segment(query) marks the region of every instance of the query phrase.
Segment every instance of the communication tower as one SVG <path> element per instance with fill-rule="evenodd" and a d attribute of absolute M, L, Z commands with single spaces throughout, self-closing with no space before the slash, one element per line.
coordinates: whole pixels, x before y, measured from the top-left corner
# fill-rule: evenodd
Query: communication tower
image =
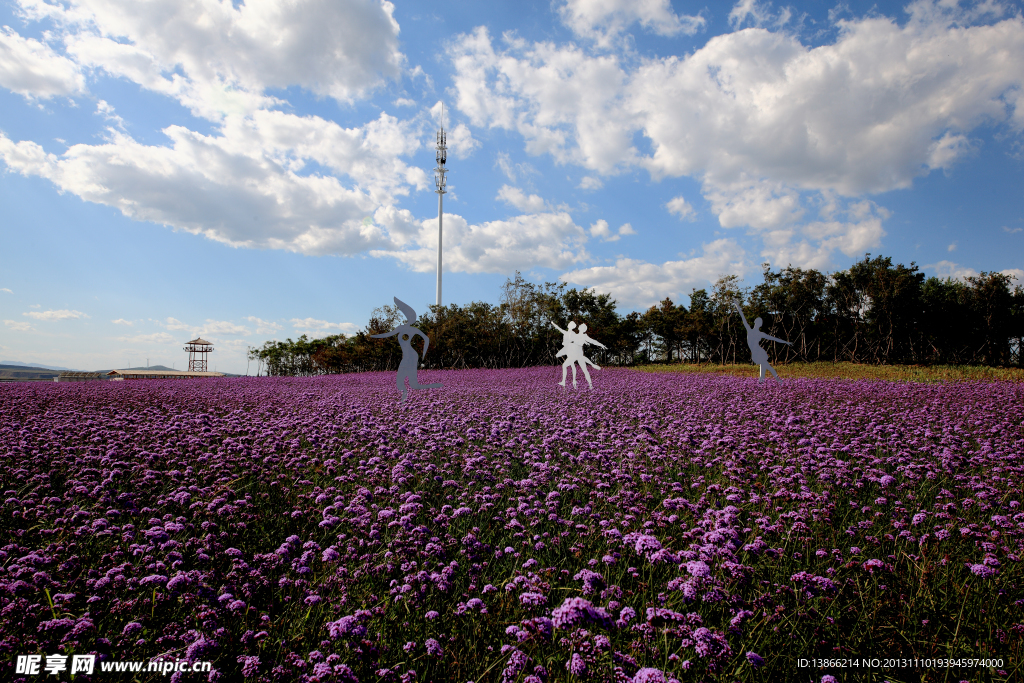
<path fill-rule="evenodd" d="M 442 227 L 443 217 L 443 196 L 446 192 L 446 156 L 447 152 L 446 135 L 443 126 L 444 108 L 442 104 L 440 129 L 437 133 L 436 156 L 437 165 L 434 170 L 436 190 L 438 197 L 438 234 L 437 257 L 436 304 L 439 308 L 442 304 L 442 241 L 443 231 Z"/>

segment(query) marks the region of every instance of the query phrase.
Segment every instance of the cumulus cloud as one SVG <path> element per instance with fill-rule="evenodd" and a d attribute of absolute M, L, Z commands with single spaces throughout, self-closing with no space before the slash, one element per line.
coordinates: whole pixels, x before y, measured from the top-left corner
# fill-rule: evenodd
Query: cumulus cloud
<path fill-rule="evenodd" d="M 0 132 L 0 156 L 9 168 L 25 175 L 45 177 L 61 189 L 93 202 L 112 206 L 133 219 L 153 221 L 234 246 L 283 249 L 308 254 L 352 254 L 374 248 L 394 246 L 385 232 L 364 218 L 414 187 L 426 186 L 424 170 L 409 166 L 397 158 L 419 147 L 416 131 L 385 114 L 360 128 L 348 129 L 315 116 L 302 117 L 277 111 L 260 111 L 247 118 L 231 118 L 224 123 L 221 135 L 204 135 L 176 125 L 163 130 L 172 143 L 168 146 L 145 145 L 120 132 L 112 132 L 108 143 L 100 145 L 75 144 L 60 156 L 49 154 L 32 141 L 13 142 Z M 308 159 L 354 180 L 355 187 L 347 187 L 335 176 L 299 174 Z"/>
<path fill-rule="evenodd" d="M 270 321 L 266 321 L 254 316 L 248 316 L 246 319 L 256 325 L 256 332 L 259 334 L 272 334 L 282 329 L 282 325 Z"/>
<path fill-rule="evenodd" d="M 748 226 L 754 228 L 772 228 L 799 220 L 803 215 L 804 211 L 798 191 L 779 182 L 772 182 L 761 180 L 749 180 L 744 176 L 731 183 L 706 182 L 704 188 L 705 196 L 711 203 L 713 212 L 718 216 L 720 225 L 727 228 Z"/>
<path fill-rule="evenodd" d="M 1024 130 L 1024 18 L 981 2 L 965 10 L 956 4 L 920 1 L 910 6 L 910 19 L 903 23 L 877 14 L 837 22 L 838 35 L 831 43 L 813 47 L 802 44 L 796 34 L 753 27 L 713 37 L 689 55 L 633 59 L 572 44 L 531 43 L 510 34 L 494 40 L 484 27 L 457 37 L 449 47 L 459 110 L 475 125 L 518 132 L 528 153 L 550 155 L 556 163 L 573 164 L 603 176 L 643 167 L 655 178 L 690 176 L 701 180 L 702 192 L 723 227 L 752 228 L 765 234 L 793 229 L 798 223 L 815 220 L 814 208 L 834 195 L 848 200 L 911 186 L 916 176 L 950 168 L 975 149 L 970 133 L 981 125 L 997 125 L 1014 132 Z M 741 2 L 733 9 L 734 24 L 777 25 L 788 18 L 784 10 L 771 14 L 764 3 Z M 620 3 L 563 3 L 563 16 L 589 16 L 616 11 Z M 851 222 L 846 242 L 869 243 L 882 232 L 880 227 Z M 808 242 L 800 258 L 820 262 L 823 244 Z M 803 232 L 818 232 L 835 245 L 835 226 L 826 221 Z M 638 134 L 647 140 L 643 147 L 633 144 Z"/>
<path fill-rule="evenodd" d="M 857 202 L 836 202 L 825 205 L 819 213 L 820 220 L 769 230 L 762 233 L 764 248 L 761 255 L 771 263 L 790 265 L 805 268 L 827 269 L 833 265 L 832 254 L 837 250 L 849 257 L 854 257 L 879 246 L 885 233 L 882 224 L 891 214 L 886 209 L 869 200 Z"/>
<path fill-rule="evenodd" d="M 15 331 L 26 332 L 35 331 L 31 324 L 31 323 L 12 320 L 4 320 L 5 325 L 11 329 Z"/>
<path fill-rule="evenodd" d="M 13 292 L 11 289 L 7 288 L 0 288 L 0 292 L 4 292 L 6 293 L 13 294 Z"/>
<path fill-rule="evenodd" d="M 444 267 L 446 271 L 473 273 L 510 273 L 517 269 L 540 267 L 560 269 L 585 262 L 590 258 L 584 247 L 587 237 L 585 231 L 574 223 L 570 215 L 564 211 L 520 215 L 507 220 L 499 220 L 470 225 L 461 215 L 446 213 L 444 217 Z M 373 256 L 395 258 L 417 272 L 432 272 L 436 269 L 437 217 L 421 221 L 417 233 L 408 248 L 401 250 L 374 250 L 370 252 Z"/>
<path fill-rule="evenodd" d="M 49 179 L 60 191 L 115 208 L 135 220 L 155 222 L 235 246 L 282 249 L 309 254 L 350 254 L 402 245 L 366 217 L 428 183 L 425 172 L 400 160 L 419 149 L 423 120 L 401 121 L 384 113 L 361 126 L 346 128 L 316 116 L 300 116 L 267 108 L 283 103 L 267 91 L 298 86 L 345 103 L 364 96 L 404 69 L 392 3 L 379 0 L 268 0 L 257 3 L 233 3 L 216 0 L 155 0 L 151 2 L 76 0 L 60 4 L 34 0 L 18 0 L 25 19 L 53 22 L 52 36 L 65 44 L 65 56 L 45 45 L 7 30 L 0 37 L 0 85 L 37 96 L 83 92 L 81 69 L 100 70 L 174 99 L 216 125 L 208 135 L 177 125 L 164 129 L 168 144 L 145 145 L 129 136 L 112 106 L 101 100 L 96 111 L 113 123 L 104 144 L 76 144 L 60 155 L 49 154 L 35 141 L 13 141 L 0 132 L 0 160 L 10 170 Z M 455 154 L 470 154 L 479 144 L 462 124 L 452 131 Z"/>
<path fill-rule="evenodd" d="M 980 273 L 972 268 L 960 265 L 956 263 L 946 260 L 942 260 L 937 263 L 925 265 L 925 269 L 933 271 L 936 276 L 943 279 L 951 279 L 964 281 L 969 277 L 977 277 Z M 1001 274 L 1011 277 L 1011 286 L 1024 284 L 1024 270 L 1017 268 L 1010 268 L 1000 271 Z"/>
<path fill-rule="evenodd" d="M 76 310 L 60 309 L 62 310 L 32 311 L 23 313 L 23 315 L 39 320 L 50 321 L 55 321 L 69 319 L 89 318 L 90 317 L 86 314 Z"/>
<path fill-rule="evenodd" d="M 630 80 L 628 100 L 640 112 L 641 124 L 655 151 L 641 161 L 654 176 L 704 174 L 714 186 L 736 182 L 743 174 L 810 190 L 833 190 L 848 196 L 908 187 L 915 176 L 936 168 L 946 168 L 966 150 L 964 133 L 986 121 L 1007 121 L 1024 78 L 1024 22 L 1018 17 L 997 24 L 954 28 L 943 23 L 909 23 L 902 27 L 886 17 L 872 17 L 840 24 L 841 31 L 836 43 L 807 49 L 795 37 L 758 28 L 717 36 L 689 57 L 646 61 Z"/>
<path fill-rule="evenodd" d="M 30 38 L 24 38 L 9 27 L 0 27 L 0 86 L 29 98 L 47 99 L 56 96 L 69 96 L 84 93 L 86 89 L 84 78 L 78 65 L 73 61 L 57 53 L 46 44 Z"/>
<path fill-rule="evenodd" d="M 925 265 L 924 269 L 933 271 L 936 277 L 943 279 L 965 280 L 968 277 L 976 277 L 979 273 L 975 269 L 963 266 L 947 260 L 942 260 L 936 263 Z"/>
<path fill-rule="evenodd" d="M 119 318 L 111 321 L 113 324 L 117 324 L 129 326 L 133 326 L 133 322 L 123 319 Z"/>
<path fill-rule="evenodd" d="M 734 5 L 728 16 L 730 26 L 737 28 L 747 24 L 757 27 L 780 27 L 788 23 L 792 16 L 792 8 L 784 7 L 776 13 L 772 11 L 772 4 L 768 2 L 758 2 L 758 0 L 741 0 Z"/>
<path fill-rule="evenodd" d="M 589 191 L 596 190 L 602 188 L 604 184 L 600 179 L 592 176 L 583 176 L 577 188 Z"/>
<path fill-rule="evenodd" d="M 591 236 L 599 238 L 603 241 L 608 242 L 617 241 L 624 235 L 633 235 L 637 233 L 628 222 L 619 227 L 617 233 L 612 233 L 607 222 L 607 221 L 600 219 L 589 227 Z"/>
<path fill-rule="evenodd" d="M 537 170 L 532 165 L 527 162 L 513 162 L 507 152 L 500 152 L 496 155 L 495 166 L 499 168 L 511 182 L 515 183 L 521 177 L 537 174 Z"/>
<path fill-rule="evenodd" d="M 167 317 L 163 323 L 160 323 L 169 330 L 178 330 L 191 332 L 194 328 L 194 326 L 184 323 L 172 317 Z"/>
<path fill-rule="evenodd" d="M 564 23 L 576 34 L 596 41 L 599 45 L 608 46 L 615 37 L 637 22 L 644 29 L 662 36 L 691 35 L 704 28 L 706 21 L 702 16 L 676 15 L 669 0 L 565 0 L 557 9 Z"/>
<path fill-rule="evenodd" d="M 464 159 L 470 157 L 476 149 L 480 147 L 481 143 L 473 137 L 469 128 L 464 124 L 460 123 L 447 132 L 447 144 L 453 156 L 458 159 Z"/>
<path fill-rule="evenodd" d="M 744 275 L 749 268 L 744 250 L 732 239 L 720 239 L 703 246 L 702 254 L 690 258 L 658 264 L 627 258 L 619 258 L 613 266 L 600 266 L 572 271 L 559 276 L 565 282 L 610 293 L 620 303 L 641 308 L 650 307 L 667 296 L 679 301 L 694 288 L 707 288 L 722 275 L 731 274 Z"/>
<path fill-rule="evenodd" d="M 248 328 L 228 321 L 220 321 L 207 319 L 200 329 L 200 335 L 219 335 L 239 337 L 250 335 Z"/>
<path fill-rule="evenodd" d="M 549 43 L 530 44 L 507 33 L 503 39 L 505 50 L 496 49 L 486 28 L 481 26 L 471 33 L 459 36 L 449 45 L 449 55 L 455 67 L 456 106 L 476 126 L 516 130 L 525 138 L 527 151 L 532 154 L 550 154 L 560 163 L 575 163 L 607 174 L 637 160 L 638 154 L 632 144 L 632 134 L 635 129 L 634 114 L 618 104 L 627 84 L 627 75 L 616 56 L 611 54 L 591 55 L 582 48 L 571 44 L 561 48 Z"/>
<path fill-rule="evenodd" d="M 539 213 L 545 210 L 546 204 L 544 200 L 537 194 L 526 195 L 524 191 L 519 188 L 506 185 L 502 185 L 498 192 L 496 198 L 526 213 Z"/>
<path fill-rule="evenodd" d="M 1020 285 L 1024 285 L 1024 270 L 1017 268 L 1011 268 L 1009 269 L 1005 269 L 1001 271 L 1002 274 L 1010 276 L 1013 280 L 1015 284 Z"/>
<path fill-rule="evenodd" d="M 335 323 L 310 317 L 303 319 L 294 318 L 290 321 L 295 329 L 316 334 L 324 334 L 336 330 L 346 334 L 353 334 L 359 330 L 358 326 L 352 323 Z"/>
<path fill-rule="evenodd" d="M 672 214 L 676 215 L 681 220 L 692 220 L 696 217 L 696 212 L 692 205 L 682 196 L 677 196 L 669 201 L 666 205 L 667 210 Z"/>
<path fill-rule="evenodd" d="M 392 16 L 393 4 L 376 0 L 275 0 L 237 4 L 215 0 L 162 0 L 140 3 L 129 0 L 75 0 L 61 5 L 32 0 L 19 0 L 25 15 L 35 19 L 50 18 L 61 28 L 68 52 L 80 64 L 131 80 L 148 89 L 175 96 L 200 115 L 212 118 L 265 103 L 264 90 L 298 85 L 314 93 L 347 102 L 399 74 L 405 59 L 398 48 L 399 26 Z"/>

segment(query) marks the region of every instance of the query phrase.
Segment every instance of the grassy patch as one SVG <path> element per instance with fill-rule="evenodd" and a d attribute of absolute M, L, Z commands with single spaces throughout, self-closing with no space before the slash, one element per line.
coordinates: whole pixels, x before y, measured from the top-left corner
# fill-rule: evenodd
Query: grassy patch
<path fill-rule="evenodd" d="M 911 365 L 875 365 L 844 362 L 798 362 L 774 366 L 782 379 L 804 378 L 899 381 L 928 383 L 958 381 L 1001 381 L 1024 382 L 1024 368 L 1005 368 L 978 366 L 935 365 L 931 366 Z M 758 377 L 758 366 L 750 364 L 702 364 L 674 363 L 639 366 L 638 370 L 646 372 L 724 375 L 742 377 Z"/>

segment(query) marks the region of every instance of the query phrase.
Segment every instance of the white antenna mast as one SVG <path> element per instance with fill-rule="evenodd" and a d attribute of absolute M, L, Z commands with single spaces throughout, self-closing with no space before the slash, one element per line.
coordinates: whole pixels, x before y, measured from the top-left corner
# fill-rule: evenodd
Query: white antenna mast
<path fill-rule="evenodd" d="M 437 260 L 436 305 L 441 308 L 442 302 L 442 252 L 443 196 L 446 192 L 446 176 L 447 170 L 445 166 L 447 149 L 446 142 L 446 135 L 443 127 L 444 119 L 444 105 L 442 101 L 440 128 L 437 134 L 436 155 L 436 161 L 437 165 L 434 170 L 436 190 L 439 197 L 438 210 L 438 235 Z"/>

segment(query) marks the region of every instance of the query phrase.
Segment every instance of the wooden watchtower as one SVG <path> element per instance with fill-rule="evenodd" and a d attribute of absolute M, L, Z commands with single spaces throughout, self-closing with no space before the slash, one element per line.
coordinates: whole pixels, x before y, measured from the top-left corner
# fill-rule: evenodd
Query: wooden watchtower
<path fill-rule="evenodd" d="M 184 350 L 189 352 L 189 359 L 188 372 L 208 372 L 208 362 L 207 355 L 214 350 L 212 343 L 198 337 L 185 345 Z"/>

